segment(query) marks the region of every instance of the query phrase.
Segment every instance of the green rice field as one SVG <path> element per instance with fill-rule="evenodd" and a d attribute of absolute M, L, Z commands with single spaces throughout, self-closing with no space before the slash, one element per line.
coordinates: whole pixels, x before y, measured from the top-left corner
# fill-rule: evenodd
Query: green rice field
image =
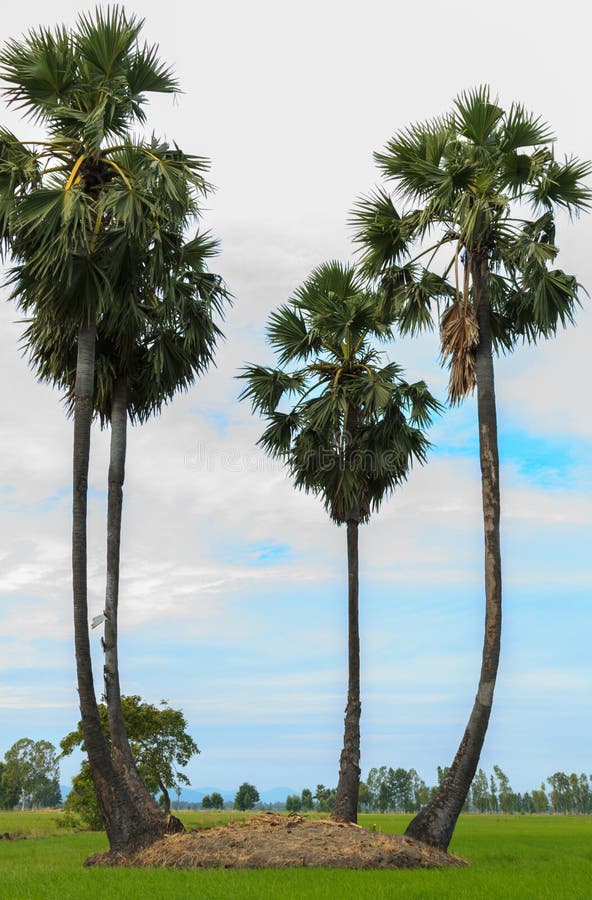
<path fill-rule="evenodd" d="M 488 816 L 468 815 L 461 818 L 450 850 L 470 861 L 470 868 L 414 871 L 351 871 L 323 869 L 250 870 L 235 871 L 222 869 L 201 871 L 84 869 L 82 863 L 91 853 L 108 848 L 104 833 L 72 832 L 59 826 L 60 812 L 0 813 L 0 833 L 27 834 L 27 840 L 0 840 L 0 897 L 4 900 L 23 898 L 66 898 L 145 900 L 149 898 L 197 898 L 201 900 L 266 898 L 296 900 L 303 898 L 400 898 L 501 898 L 590 900 L 592 896 L 592 816 Z M 402 832 L 409 816 L 372 814 L 360 816 L 360 823 L 387 832 Z M 187 827 L 222 824 L 234 813 L 180 813 Z"/>

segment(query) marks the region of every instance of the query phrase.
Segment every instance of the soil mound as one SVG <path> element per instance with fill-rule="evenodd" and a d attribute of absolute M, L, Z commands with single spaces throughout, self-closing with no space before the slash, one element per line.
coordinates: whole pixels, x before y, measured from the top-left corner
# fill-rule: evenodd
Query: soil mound
<path fill-rule="evenodd" d="M 108 866 L 192 868 L 250 868 L 325 867 L 352 869 L 381 869 L 465 866 L 466 861 L 403 836 L 370 831 L 359 826 L 336 823 L 329 820 L 310 819 L 294 814 L 287 817 L 272 813 L 261 813 L 245 822 L 229 824 L 223 827 L 198 829 L 184 834 L 168 835 L 146 848 L 127 854 L 110 852 L 94 855 L 87 860 L 86 865 Z"/>

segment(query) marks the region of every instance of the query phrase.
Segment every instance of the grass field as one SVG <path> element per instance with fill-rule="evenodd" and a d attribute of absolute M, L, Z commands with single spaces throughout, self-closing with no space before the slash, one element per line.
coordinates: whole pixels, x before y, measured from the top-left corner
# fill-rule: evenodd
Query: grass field
<path fill-rule="evenodd" d="M 0 841 L 0 897 L 4 900 L 48 898 L 145 900 L 149 898 L 252 899 L 295 900 L 302 898 L 339 898 L 346 900 L 402 897 L 425 898 L 501 898 L 590 900 L 592 896 L 592 817 L 534 816 L 462 816 L 450 850 L 468 859 L 471 868 L 421 871 L 343 871 L 323 869 L 301 869 L 250 871 L 212 870 L 203 871 L 82 869 L 83 860 L 92 853 L 108 847 L 103 833 L 72 833 L 58 827 L 59 813 L 12 813 L 0 813 L 0 832 L 32 834 L 28 840 Z M 401 832 L 410 817 L 394 815 L 362 815 L 360 824 L 376 824 L 378 831 Z M 230 813 L 181 813 L 186 826 L 222 824 Z"/>

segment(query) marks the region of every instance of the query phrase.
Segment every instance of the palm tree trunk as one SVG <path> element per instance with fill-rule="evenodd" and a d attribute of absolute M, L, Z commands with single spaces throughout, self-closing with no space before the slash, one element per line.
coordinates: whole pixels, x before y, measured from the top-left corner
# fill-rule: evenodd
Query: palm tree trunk
<path fill-rule="evenodd" d="M 94 321 L 79 328 L 76 381 L 75 388 L 73 470 L 73 516 L 72 549 L 74 633 L 78 690 L 84 741 L 94 785 L 111 848 L 122 849 L 148 841 L 153 837 L 138 813 L 122 781 L 115 772 L 101 725 L 95 695 L 89 636 L 87 596 L 87 493 L 91 427 L 93 411 L 96 330 Z"/>
<path fill-rule="evenodd" d="M 111 415 L 110 461 L 108 479 L 107 548 L 107 575 L 105 608 L 104 671 L 105 690 L 113 763 L 116 771 L 123 779 L 135 805 L 156 833 L 166 828 L 166 819 L 138 774 L 128 738 L 121 701 L 118 655 L 118 616 L 120 549 L 127 432 L 127 377 L 121 376 L 115 382 Z"/>
<path fill-rule="evenodd" d="M 347 524 L 348 586 L 348 694 L 344 726 L 344 741 L 340 761 L 340 769 L 335 804 L 332 817 L 335 821 L 357 823 L 357 813 L 360 777 L 360 718 L 361 712 L 360 689 L 359 595 L 358 554 L 358 537 L 359 523 L 357 519 L 349 519 Z"/>
<path fill-rule="evenodd" d="M 488 263 L 487 256 L 472 254 L 466 264 L 470 265 L 480 338 L 476 353 L 476 374 L 484 530 L 485 560 L 485 627 L 481 669 L 478 690 L 468 723 L 454 760 L 441 786 L 435 796 L 410 823 L 404 834 L 445 850 L 448 846 L 477 768 L 490 716 L 499 661 L 502 617 L 502 589 L 501 570 L 499 465 L 491 324 L 487 288 Z"/>

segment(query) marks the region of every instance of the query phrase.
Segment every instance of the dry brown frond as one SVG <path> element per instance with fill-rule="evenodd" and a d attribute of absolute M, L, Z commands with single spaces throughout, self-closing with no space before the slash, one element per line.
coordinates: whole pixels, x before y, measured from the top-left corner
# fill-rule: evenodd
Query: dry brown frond
<path fill-rule="evenodd" d="M 448 395 L 449 403 L 454 404 L 459 403 L 472 392 L 475 386 L 475 354 L 479 339 L 479 329 L 474 310 L 471 304 L 465 304 L 462 299 L 451 304 L 443 314 L 440 321 L 441 343 L 441 353 L 443 361 L 447 362 L 450 371 Z"/>

